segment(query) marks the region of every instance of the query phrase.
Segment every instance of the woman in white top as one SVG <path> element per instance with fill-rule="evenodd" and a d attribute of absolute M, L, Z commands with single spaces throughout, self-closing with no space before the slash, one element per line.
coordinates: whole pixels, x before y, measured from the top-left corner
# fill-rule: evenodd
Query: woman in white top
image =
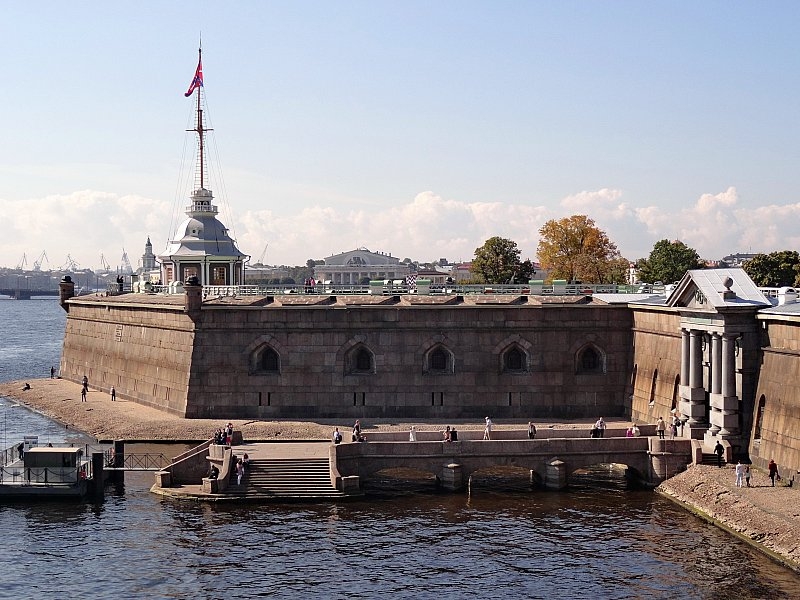
<path fill-rule="evenodd" d="M 412 425 L 409 432 L 409 441 L 412 442 L 416 442 L 417 440 L 417 433 L 415 427 L 415 426 Z"/>

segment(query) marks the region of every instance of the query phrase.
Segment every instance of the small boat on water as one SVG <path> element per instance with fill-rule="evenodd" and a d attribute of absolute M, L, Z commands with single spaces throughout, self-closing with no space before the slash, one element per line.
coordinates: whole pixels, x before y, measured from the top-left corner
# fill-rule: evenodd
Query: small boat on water
<path fill-rule="evenodd" d="M 66 447 L 38 446 L 38 437 L 30 436 L 4 450 L 0 456 L 0 500 L 24 498 L 82 498 L 92 491 L 92 461 L 85 458 L 82 448 Z"/>

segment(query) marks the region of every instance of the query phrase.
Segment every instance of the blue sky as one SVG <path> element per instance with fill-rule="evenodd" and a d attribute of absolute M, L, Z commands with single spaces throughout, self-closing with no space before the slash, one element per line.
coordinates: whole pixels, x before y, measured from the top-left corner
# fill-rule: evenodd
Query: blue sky
<path fill-rule="evenodd" d="M 84 267 L 98 267 L 101 253 L 114 265 L 124 249 L 137 258 L 148 234 L 160 252 L 190 191 L 183 175 L 192 168 L 194 141 L 185 133 L 193 103 L 183 95 L 196 67 L 198 38 L 202 30 L 206 100 L 212 128 L 213 191 L 243 251 L 272 264 L 296 264 L 360 246 L 421 260 L 468 260 L 485 239 L 496 234 L 516 240 L 524 257 L 535 258 L 539 227 L 548 219 L 588 213 L 631 260 L 647 255 L 659 238 L 681 239 L 710 259 L 732 252 L 800 249 L 800 198 L 797 189 L 800 89 L 800 4 L 789 2 L 297 2 L 101 2 L 5 4 L 0 40 L 3 70 L 0 193 L 8 233 L 0 240 L 0 265 L 13 266 L 46 250 L 52 266 L 60 266 L 69 254 Z"/>

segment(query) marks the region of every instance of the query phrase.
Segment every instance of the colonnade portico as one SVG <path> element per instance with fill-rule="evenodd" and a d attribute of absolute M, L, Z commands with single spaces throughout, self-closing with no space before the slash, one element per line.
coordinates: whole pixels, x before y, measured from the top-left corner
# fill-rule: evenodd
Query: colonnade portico
<path fill-rule="evenodd" d="M 691 323 L 687 323 L 681 328 L 682 344 L 681 363 L 680 410 L 684 417 L 688 417 L 688 427 L 692 438 L 702 438 L 707 433 L 724 438 L 741 435 L 739 421 L 740 399 L 737 387 L 737 341 L 742 335 L 737 332 L 727 332 L 714 325 L 704 327 Z M 708 367 L 708 377 L 704 377 L 704 367 Z M 709 361 L 705 361 L 707 350 Z"/>

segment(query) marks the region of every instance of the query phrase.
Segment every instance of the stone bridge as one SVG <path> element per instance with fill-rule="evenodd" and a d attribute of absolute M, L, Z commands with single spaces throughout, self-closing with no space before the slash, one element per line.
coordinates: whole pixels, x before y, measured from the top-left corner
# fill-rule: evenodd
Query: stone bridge
<path fill-rule="evenodd" d="M 581 468 L 608 463 L 624 464 L 643 480 L 654 485 L 683 469 L 691 460 L 691 440 L 660 440 L 656 437 L 566 438 L 551 437 L 542 439 L 465 440 L 456 442 L 426 441 L 369 441 L 365 443 L 348 443 L 331 446 L 331 462 L 338 470 L 337 481 L 346 487 L 354 485 L 354 476 L 365 481 L 384 469 L 406 468 L 433 473 L 446 488 L 461 489 L 475 471 L 500 467 L 512 467 L 536 473 L 548 488 L 559 489 L 565 487 L 568 475 Z"/>

